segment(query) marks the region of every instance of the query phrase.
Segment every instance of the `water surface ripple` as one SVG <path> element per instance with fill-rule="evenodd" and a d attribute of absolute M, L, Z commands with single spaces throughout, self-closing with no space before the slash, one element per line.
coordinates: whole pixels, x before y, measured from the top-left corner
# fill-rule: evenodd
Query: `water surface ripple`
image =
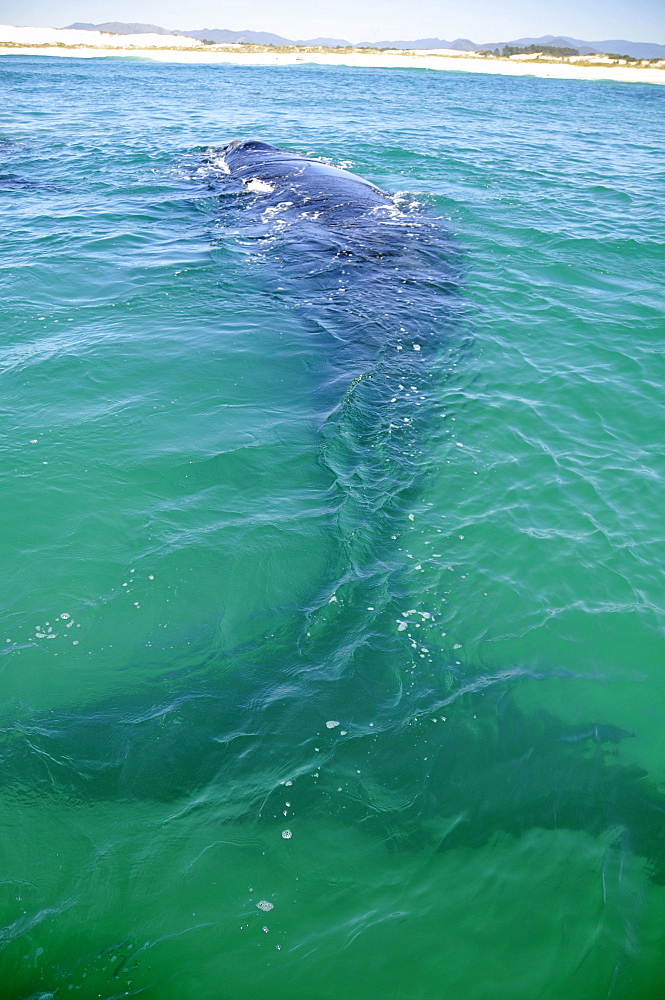
<path fill-rule="evenodd" d="M 6 999 L 140 996 L 156 1000 L 237 998 L 426 1000 L 453 994 L 467 1000 L 651 1000 L 662 987 L 665 865 L 663 765 L 663 533 L 664 95 L 656 86 L 335 67 L 168 66 L 139 60 L 6 57 L 0 66 L 4 98 L 0 121 L 2 464 L 1 804 L 0 977 Z M 319 227 L 253 195 L 226 190 L 210 149 L 250 136 L 345 167 L 394 196 L 395 212 L 374 228 Z"/>

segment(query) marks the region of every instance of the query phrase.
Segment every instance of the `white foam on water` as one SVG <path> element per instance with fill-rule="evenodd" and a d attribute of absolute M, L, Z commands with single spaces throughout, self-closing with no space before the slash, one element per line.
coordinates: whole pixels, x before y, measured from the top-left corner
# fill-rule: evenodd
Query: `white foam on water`
<path fill-rule="evenodd" d="M 231 170 L 226 160 L 224 153 L 221 152 L 211 157 L 211 164 L 226 174 L 231 176 Z"/>
<path fill-rule="evenodd" d="M 248 191 L 261 194 L 269 194 L 275 192 L 275 186 L 270 184 L 269 183 L 258 178 L 252 178 L 248 180 L 243 179 L 242 183 Z"/>
<path fill-rule="evenodd" d="M 271 206 L 265 209 L 263 213 L 263 217 L 265 218 L 276 215 L 284 211 L 293 206 L 293 202 L 281 202 L 275 206 Z"/>

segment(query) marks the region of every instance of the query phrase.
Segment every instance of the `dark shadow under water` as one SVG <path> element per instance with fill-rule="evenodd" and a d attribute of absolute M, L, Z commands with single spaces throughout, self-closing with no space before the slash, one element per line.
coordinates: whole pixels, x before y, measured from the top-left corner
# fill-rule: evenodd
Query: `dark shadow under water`
<path fill-rule="evenodd" d="M 394 625 L 410 589 L 394 544 L 437 459 L 436 413 L 449 374 L 465 349 L 459 253 L 442 224 L 418 212 L 403 212 L 383 193 L 343 179 L 343 198 L 334 200 L 338 176 L 307 161 L 303 202 L 284 173 L 256 167 L 248 150 L 244 175 L 222 170 L 214 150 L 203 159 L 205 178 L 222 201 L 223 241 L 241 241 L 245 252 L 261 259 L 265 293 L 281 297 L 301 314 L 304 330 L 321 341 L 321 359 L 313 405 L 321 438 L 321 458 L 336 483 L 341 572 L 265 639 L 232 651 L 233 671 L 212 655 L 192 676 L 170 663 L 160 680 L 97 704 L 38 714 L 12 705 L 0 730 L 0 780 L 3 786 L 41 794 L 62 793 L 80 802 L 98 799 L 172 801 L 192 810 L 211 789 L 223 790 L 232 822 L 275 818 L 284 785 L 320 764 L 323 778 L 300 791 L 299 813 L 356 825 L 398 849 L 477 847 L 504 833 L 517 837 L 533 828 L 582 830 L 594 837 L 614 830 L 617 844 L 644 858 L 651 879 L 665 885 L 665 796 L 640 769 L 620 762 L 616 747 L 630 735 L 594 720 L 572 731 L 547 712 L 524 713 L 514 697 L 523 676 L 517 673 L 477 692 L 463 693 L 448 663 L 437 661 L 419 686 L 407 688 L 402 678 L 412 653 Z M 302 180 L 302 158 L 283 156 Z"/>
<path fill-rule="evenodd" d="M 51 791 L 83 803 L 94 799 L 178 802 L 184 811 L 197 808 L 211 793 L 222 792 L 231 823 L 274 822 L 283 808 L 284 784 L 320 770 L 320 780 L 298 782 L 298 817 L 356 826 L 397 850 L 445 850 L 459 846 L 480 847 L 504 833 L 518 837 L 531 829 L 583 831 L 593 837 L 613 831 L 616 845 L 643 857 L 651 880 L 665 886 L 665 799 L 641 768 L 620 762 L 616 748 L 633 735 L 610 725 L 565 726 L 547 711 L 523 712 L 514 701 L 521 679 L 499 682 L 482 696 L 466 693 L 438 712 L 405 698 L 391 708 L 385 690 L 378 723 L 344 722 L 345 730 L 325 729 L 326 716 L 341 708 L 336 694 L 292 673 L 291 684 L 277 691 L 274 676 L 260 689 L 251 670 L 235 682 L 177 694 L 164 701 L 164 683 L 150 696 L 146 689 L 139 708 L 136 695 L 72 713 L 53 712 L 18 720 L 2 729 L 0 776 L 3 788 L 48 795 Z M 375 656 L 371 665 L 355 655 L 352 674 L 338 682 L 361 715 L 381 687 Z"/>

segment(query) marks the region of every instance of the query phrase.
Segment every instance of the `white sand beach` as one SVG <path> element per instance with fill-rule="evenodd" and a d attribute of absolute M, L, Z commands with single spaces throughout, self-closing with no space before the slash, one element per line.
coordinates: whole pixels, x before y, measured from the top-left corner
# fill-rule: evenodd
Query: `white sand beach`
<path fill-rule="evenodd" d="M 196 39 L 183 36 L 171 36 L 154 33 L 134 34 L 115 34 L 93 30 L 61 29 L 49 27 L 39 27 L 0 25 L 0 46 L 18 46 L 25 48 L 48 46 L 74 48 L 82 46 L 92 49 L 107 48 L 132 50 L 138 47 L 142 49 L 150 49 L 156 46 L 177 46 L 184 49 L 202 48 L 202 43 Z"/>
<path fill-rule="evenodd" d="M 22 26 L 0 25 L 0 55 L 37 55 L 94 58 L 124 55 L 158 61 L 190 63 L 230 63 L 250 65 L 283 65 L 309 63 L 367 68 L 407 68 L 563 79 L 609 80 L 657 84 L 665 84 L 665 60 L 655 64 L 640 64 L 598 56 L 557 59 L 546 56 L 516 56 L 505 58 L 451 50 L 384 50 L 301 48 L 265 48 L 241 44 L 209 45 L 190 37 L 153 34 L 113 34 L 99 31 Z"/>

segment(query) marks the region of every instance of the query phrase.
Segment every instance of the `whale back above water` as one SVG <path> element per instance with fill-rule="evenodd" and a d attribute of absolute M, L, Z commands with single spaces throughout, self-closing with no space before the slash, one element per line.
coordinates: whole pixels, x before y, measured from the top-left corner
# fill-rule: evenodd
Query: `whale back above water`
<path fill-rule="evenodd" d="M 337 343 L 327 356 L 347 385 L 381 361 L 386 363 L 398 380 L 431 378 L 434 372 L 425 370 L 431 361 L 439 372 L 450 370 L 442 356 L 447 352 L 459 353 L 464 323 L 459 320 L 464 311 L 460 253 L 446 221 L 424 206 L 420 196 L 390 195 L 366 179 L 340 167 L 257 140 L 236 140 L 219 147 L 207 147 L 195 176 L 201 176 L 219 200 L 219 243 L 248 246 L 265 266 L 255 272 L 266 289 L 278 291 L 312 332 L 324 331 Z M 352 349 L 344 356 L 343 344 Z"/>
<path fill-rule="evenodd" d="M 357 222 L 365 214 L 393 208 L 393 200 L 370 182 L 344 169 L 256 140 L 240 141 L 236 140 L 218 150 L 217 163 L 230 179 L 240 183 L 246 190 L 260 194 L 266 198 L 264 204 L 289 202 L 288 207 L 307 212 L 310 218 L 319 218 L 325 221 Z"/>

